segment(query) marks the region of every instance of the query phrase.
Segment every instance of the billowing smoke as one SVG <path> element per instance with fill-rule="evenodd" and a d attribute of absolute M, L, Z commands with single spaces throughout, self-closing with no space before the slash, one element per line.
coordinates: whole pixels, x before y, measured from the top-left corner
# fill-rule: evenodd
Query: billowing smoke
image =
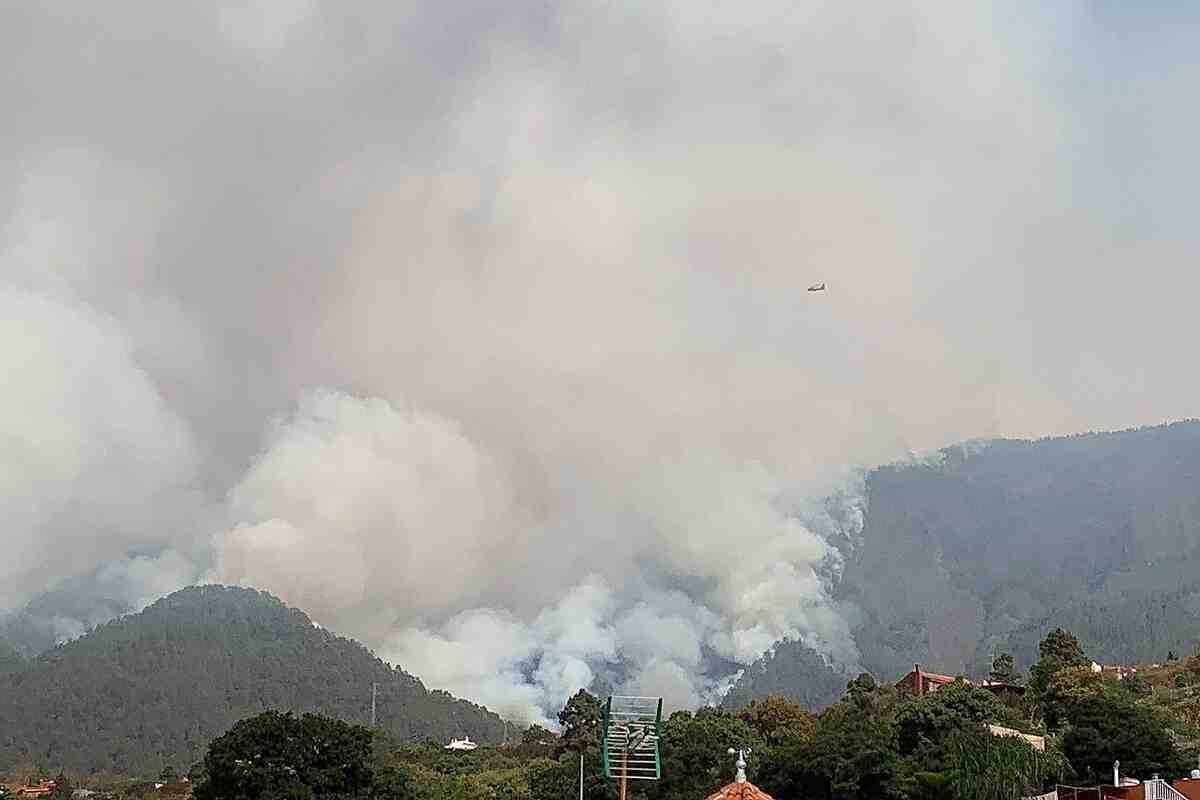
<path fill-rule="evenodd" d="M 516 716 L 535 719 L 571 691 L 619 671 L 619 685 L 665 694 L 681 705 L 711 697 L 715 680 L 708 663 L 747 664 L 782 637 L 805 637 L 839 664 L 853 663 L 857 655 L 847 626 L 827 599 L 828 567 L 840 554 L 802 524 L 782 489 L 762 467 L 643 463 L 644 455 L 629 453 L 620 465 L 635 485 L 622 491 L 619 508 L 586 497 L 587 482 L 578 482 L 574 500 L 552 485 L 560 473 L 512 463 L 511 455 L 471 440 L 458 425 L 435 415 L 323 390 L 304 396 L 293 416 L 276 424 L 264 451 L 228 496 L 229 529 L 216 536 L 213 580 L 265 586 L 313 614 L 321 624 L 358 635 L 416 673 Z M 596 476 L 612 487 L 619 478 Z"/>
<path fill-rule="evenodd" d="M 92 252 L 136 256 L 148 231 L 138 218 L 140 194 L 119 172 L 105 172 L 105 164 L 76 154 L 55 152 L 32 166 L 15 192 L 18 207 L 8 226 L 0 230 L 0 369 L 7 378 L 0 399 L 0 495 L 4 558 L 0 560 L 0 613 L 56 583 L 148 547 L 157 551 L 168 541 L 161 528 L 175 528 L 194 508 L 197 449 L 189 423 L 167 403 L 155 381 L 139 362 L 139 338 L 117 316 L 86 301 L 103 265 L 92 262 Z M 122 189 L 132 203 L 120 215 L 102 204 L 101 181 Z M 178 336 L 168 327 L 163 337 Z"/>
<path fill-rule="evenodd" d="M 25 608 L 60 638 L 194 579 L 247 583 L 276 593 L 426 679 L 524 719 L 541 719 L 579 685 L 613 686 L 691 704 L 712 698 L 739 668 L 784 637 L 802 638 L 838 666 L 856 665 L 851 615 L 830 599 L 864 512 L 854 469 L 964 439 L 1120 427 L 1191 415 L 1200 381 L 1182 328 L 1200 286 L 1191 199 L 1197 179 L 1197 19 L 1180 10 L 1034 4 L 899 3 L 880 8 L 772 0 L 719 8 L 687 3 L 338 3 L 310 0 L 185 5 L 129 0 L 69 12 L 30 0 L 0 9 L 0 103 L 8 112 L 0 143 L 0 426 L 0 614 Z"/>

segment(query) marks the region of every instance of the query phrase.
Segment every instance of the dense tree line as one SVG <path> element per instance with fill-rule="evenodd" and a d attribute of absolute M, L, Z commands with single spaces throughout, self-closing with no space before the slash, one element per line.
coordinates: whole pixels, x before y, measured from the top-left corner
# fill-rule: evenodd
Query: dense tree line
<path fill-rule="evenodd" d="M 372 682 L 378 684 L 378 726 L 401 740 L 469 735 L 479 741 L 501 741 L 504 728 L 501 718 L 478 706 L 426 688 L 414 677 L 384 663 L 358 644 L 317 628 L 306 615 L 261 592 L 213 586 L 187 589 L 159 601 L 140 614 L 117 619 L 0 677 L 0 772 L 19 764 L 46 764 L 84 774 L 101 770 L 155 776 L 166 766 L 183 772 L 199 758 L 210 741 L 240 719 L 270 708 L 315 713 L 360 723 L 369 720 Z"/>
<path fill-rule="evenodd" d="M 918 698 L 864 674 L 848 682 L 840 699 L 817 715 L 778 695 L 736 709 L 711 707 L 671 713 L 661 730 L 662 780 L 634 785 L 632 797 L 648 800 L 696 800 L 734 778 L 730 747 L 750 747 L 749 778 L 775 797 L 821 800 L 1018 800 L 1061 782 L 1089 785 L 1109 780 L 1112 761 L 1120 758 L 1124 773 L 1142 777 L 1183 774 L 1192 762 L 1198 733 L 1162 704 L 1164 694 L 1141 682 L 1094 673 L 1077 638 L 1057 629 L 1042 640 L 1027 692 L 996 694 L 961 680 Z M 601 700 L 582 690 L 567 700 L 557 717 L 561 733 L 530 725 L 515 742 L 466 752 L 446 751 L 441 740 L 409 741 L 320 715 L 267 711 L 238 722 L 214 740 L 190 773 L 197 800 L 224 798 L 394 798 L 398 800 L 557 800 L 577 796 L 581 758 L 586 800 L 615 800 L 616 786 L 601 770 Z M 1166 691 L 1174 698 L 1200 684 L 1200 658 L 1192 657 L 1172 668 L 1184 686 Z M 1041 753 L 1020 738 L 991 735 L 989 723 L 1048 736 L 1049 748 Z M 995 673 L 1015 682 L 1009 658 L 994 659 Z M 132 783 L 126 797 L 142 797 Z"/>
<path fill-rule="evenodd" d="M 0 675 L 17 671 L 25 666 L 25 661 L 16 650 L 2 641 L 0 641 Z"/>
<path fill-rule="evenodd" d="M 1110 776 L 1112 760 L 1120 758 L 1128 775 L 1181 774 L 1187 770 L 1191 751 L 1179 745 L 1196 732 L 1169 717 L 1137 683 L 1094 674 L 1076 637 L 1058 629 L 1045 637 L 1032 673 L 1046 680 L 1023 694 L 998 695 L 961 681 L 919 698 L 876 682 L 867 673 L 849 682 L 839 700 L 817 715 L 782 697 L 770 697 L 737 709 L 712 707 L 671 713 L 662 730 L 663 777 L 659 783 L 636 785 L 636 797 L 651 800 L 691 800 L 706 796 L 734 776 L 728 747 L 751 747 L 750 779 L 775 796 L 846 800 L 889 798 L 920 800 L 1010 800 L 1035 794 L 1060 782 L 1098 783 Z M 482 798 L 538 800 L 576 796 L 580 751 L 585 757 L 585 798 L 612 800 L 616 787 L 602 776 L 599 754 L 599 700 L 582 692 L 569 700 L 559 718 L 565 728 L 560 739 L 535 726 L 529 729 L 518 746 L 449 754 L 435 744 L 402 748 L 392 755 L 409 776 L 411 796 L 423 800 Z M 990 735 L 988 723 L 1049 737 L 1047 752 L 1038 752 L 1022 739 Z M 1020 681 L 1008 657 L 994 660 L 995 673 L 1010 682 Z"/>
<path fill-rule="evenodd" d="M 878 675 L 899 676 L 917 663 L 939 672 L 986 675 L 997 648 L 1013 653 L 1016 669 L 1027 671 L 1038 658 L 1037 646 L 1047 630 L 1060 626 L 1074 631 L 1092 656 L 1105 663 L 1135 663 L 1161 659 L 1167 652 L 1190 653 L 1200 641 L 1200 597 L 1194 577 L 1200 569 L 1200 498 L 1195 479 L 1200 473 L 1200 423 L 1192 421 L 1138 430 L 1035 441 L 998 441 L 946 448 L 937 458 L 879 468 L 866 477 L 863 532 L 847 555 L 834 595 L 863 614 L 855 636 L 863 667 Z M 777 692 L 814 709 L 838 699 L 841 687 L 815 651 L 805 651 L 805 659 L 769 657 L 746 671 L 733 693 L 738 703 Z"/>

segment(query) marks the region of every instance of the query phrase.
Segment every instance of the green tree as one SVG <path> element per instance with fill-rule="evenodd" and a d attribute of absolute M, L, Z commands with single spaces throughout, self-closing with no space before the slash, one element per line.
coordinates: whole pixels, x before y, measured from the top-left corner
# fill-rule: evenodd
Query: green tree
<path fill-rule="evenodd" d="M 1120 682 L 1124 689 L 1135 697 L 1144 697 L 1152 694 L 1153 689 L 1149 681 L 1142 674 L 1134 672 Z"/>
<path fill-rule="evenodd" d="M 948 736 L 981 730 L 984 723 L 1019 724 L 1013 717 L 1011 710 L 988 691 L 974 687 L 962 681 L 957 681 L 935 692 L 911 700 L 901 705 L 896 715 L 897 741 L 901 753 L 908 755 L 940 747 Z"/>
<path fill-rule="evenodd" d="M 586 690 L 581 689 L 570 698 L 557 716 L 559 723 L 563 726 L 562 741 L 565 746 L 575 751 L 592 748 L 599 748 L 602 736 L 602 706 L 599 699 Z"/>
<path fill-rule="evenodd" d="M 1041 793 L 1045 787 L 1062 779 L 1066 765 L 1056 752 L 1039 753 L 1023 740 L 1013 737 L 993 736 L 983 731 L 965 731 L 955 735 L 951 748 L 951 767 L 948 771 L 950 794 L 958 800 L 1016 800 Z"/>
<path fill-rule="evenodd" d="M 734 777 L 734 759 L 727 753 L 730 748 L 751 748 L 754 752 L 749 760 L 748 771 L 753 780 L 763 759 L 758 755 L 765 752 L 764 743 L 751 725 L 728 710 L 706 707 L 693 714 L 685 711 L 674 712 L 664 724 L 660 742 L 662 762 L 662 779 L 653 796 L 665 800 L 689 800 L 706 797 Z"/>
<path fill-rule="evenodd" d="M 760 786 L 775 797 L 802 797 L 817 800 L 877 800 L 901 795 L 896 780 L 900 762 L 894 713 L 895 693 L 880 691 L 848 695 L 819 716 L 811 738 L 804 742 L 774 748 L 763 766 Z"/>
<path fill-rule="evenodd" d="M 1053 730 L 1058 729 L 1068 722 L 1072 709 L 1086 697 L 1102 694 L 1108 684 L 1102 675 L 1094 672 L 1089 667 L 1072 667 L 1059 670 L 1050 676 L 1048 685 L 1039 694 L 1040 710 L 1047 727 Z"/>
<path fill-rule="evenodd" d="M 1061 628 L 1056 628 L 1048 634 L 1039 645 L 1039 656 L 1043 659 L 1054 659 L 1064 667 L 1077 666 L 1085 666 L 1090 663 L 1077 638 L 1069 632 Z"/>
<path fill-rule="evenodd" d="M 568 751 L 563 753 L 557 761 L 539 759 L 531 763 L 527 773 L 530 800 L 559 800 L 578 797 L 579 765 L 579 753 Z M 584 752 L 584 800 L 613 800 L 616 796 L 615 784 L 605 777 L 598 752 Z"/>
<path fill-rule="evenodd" d="M 379 800 L 415 800 L 416 796 L 412 779 L 408 771 L 400 766 L 392 765 L 375 770 L 371 781 L 370 796 Z"/>
<path fill-rule="evenodd" d="M 737 717 L 753 729 L 760 739 L 770 745 L 777 745 L 792 739 L 805 740 L 811 736 L 816 724 L 816 717 L 798 704 L 794 703 L 779 695 L 772 695 L 760 700 L 752 701 L 750 705 L 738 712 Z"/>
<path fill-rule="evenodd" d="M 903 794 L 910 800 L 944 800 L 949 797 L 953 797 L 952 781 L 953 775 L 949 772 L 918 771 L 911 774 L 903 788 Z"/>
<path fill-rule="evenodd" d="M 869 673 L 863 672 L 853 679 L 847 685 L 847 693 L 851 696 L 860 696 L 874 692 L 878 687 L 875 678 Z"/>
<path fill-rule="evenodd" d="M 540 725 L 532 724 L 522 733 L 521 740 L 522 745 L 552 745 L 558 740 L 551 731 Z"/>
<path fill-rule="evenodd" d="M 531 800 L 557 800 L 564 798 L 577 797 L 578 790 L 573 781 L 571 772 L 561 762 L 544 759 L 532 763 L 528 771 Z M 577 772 L 574 777 L 574 781 L 578 781 Z"/>
<path fill-rule="evenodd" d="M 990 673 L 990 679 L 993 681 L 1010 684 L 1018 684 L 1020 681 L 1020 676 L 1015 667 L 1014 657 L 1008 653 L 1001 652 L 996 655 L 993 661 Z"/>
<path fill-rule="evenodd" d="M 1054 675 L 1064 669 L 1088 666 L 1091 662 L 1085 654 L 1078 640 L 1075 636 L 1061 628 L 1056 628 L 1048 634 L 1039 645 L 1039 659 L 1032 669 L 1030 685 L 1036 692 L 1045 691 Z"/>
<path fill-rule="evenodd" d="M 1153 772 L 1168 773 L 1183 771 L 1185 765 L 1168 732 L 1168 723 L 1151 708 L 1138 702 L 1130 694 L 1119 687 L 1103 685 L 1100 690 L 1083 695 L 1067 707 L 1066 714 L 1069 725 L 1062 738 L 1062 749 L 1075 772 L 1083 779 L 1094 782 L 1101 782 L 1110 774 L 1114 760 L 1121 760 L 1123 772 L 1147 778 Z"/>
<path fill-rule="evenodd" d="M 197 800 L 232 798 L 275 800 L 304 800 L 308 798 L 366 797 L 374 777 L 371 765 L 371 733 L 368 729 L 313 714 L 296 717 L 291 714 L 269 711 L 238 723 L 211 743 L 204 761 L 205 780 L 193 791 Z"/>

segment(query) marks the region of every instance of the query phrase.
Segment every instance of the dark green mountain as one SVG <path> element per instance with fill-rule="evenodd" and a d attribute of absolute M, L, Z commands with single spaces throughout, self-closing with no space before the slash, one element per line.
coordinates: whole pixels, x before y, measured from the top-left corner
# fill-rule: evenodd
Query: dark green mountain
<path fill-rule="evenodd" d="M 839 698 L 846 688 L 849 677 L 826 664 L 815 650 L 795 641 L 780 642 L 773 651 L 748 668 L 737 683 L 729 691 L 722 702 L 725 707 L 736 709 L 748 706 L 752 700 L 771 695 L 781 695 L 809 709 L 822 707 Z"/>
<path fill-rule="evenodd" d="M 0 675 L 18 670 L 25 665 L 24 660 L 14 648 L 3 641 L 0 641 Z"/>
<path fill-rule="evenodd" d="M 21 763 L 87 773 L 104 770 L 130 774 L 157 774 L 165 765 L 184 771 L 200 758 L 208 742 L 238 720 L 266 709 L 312 711 L 359 723 L 370 720 L 372 682 L 378 684 L 377 719 L 380 727 L 401 738 L 470 736 L 480 742 L 499 741 L 504 725 L 497 715 L 439 690 L 428 691 L 417 678 L 384 663 L 359 644 L 317 628 L 305 614 L 264 593 L 248 589 L 208 586 L 186 589 L 166 597 L 140 613 L 103 624 L 81 638 L 49 650 L 16 671 L 0 675 L 0 771 Z"/>
<path fill-rule="evenodd" d="M 867 477 L 863 542 L 850 555 L 835 598 L 855 609 L 861 625 L 854 631 L 864 667 L 883 680 L 895 679 L 918 663 L 932 671 L 983 676 L 997 650 L 1012 652 L 1025 670 L 1035 660 L 1037 643 L 1046 631 L 1060 625 L 1076 633 L 1093 659 L 1127 663 L 1163 660 L 1168 652 L 1191 653 L 1200 641 L 1200 422 L 1190 421 L 1150 428 L 1031 441 L 998 440 L 948 448 L 927 462 L 880 467 Z M 829 691 L 819 703 L 812 698 L 835 684 L 812 652 L 793 644 L 748 670 L 730 698 L 746 699 L 780 690 L 801 702 L 822 706 L 837 695 Z"/>

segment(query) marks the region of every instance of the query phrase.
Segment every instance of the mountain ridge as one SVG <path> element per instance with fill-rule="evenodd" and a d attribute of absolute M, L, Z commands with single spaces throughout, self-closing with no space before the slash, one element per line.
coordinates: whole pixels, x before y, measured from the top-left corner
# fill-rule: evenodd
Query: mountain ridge
<path fill-rule="evenodd" d="M 885 681 L 895 679 L 918 663 L 936 671 L 983 676 L 995 651 L 1011 652 L 1024 670 L 1035 661 L 1037 644 L 1047 631 L 1059 625 L 1075 632 L 1091 656 L 1105 661 L 1146 662 L 1164 658 L 1168 651 L 1191 652 L 1200 640 L 1200 421 L 1190 419 L 1148 427 L 1029 440 L 997 439 L 953 445 L 924 460 L 880 466 L 866 475 L 864 522 L 859 544 L 850 554 L 831 595 L 860 622 L 853 631 L 863 668 Z M 815 708 L 835 700 L 833 677 L 814 651 L 790 642 L 748 668 L 726 698 L 732 704 L 777 692 Z"/>
<path fill-rule="evenodd" d="M 155 774 L 167 765 L 183 772 L 200 758 L 207 743 L 239 719 L 269 709 L 315 712 L 362 724 L 370 720 L 372 683 L 378 684 L 378 726 L 401 739 L 468 735 L 480 742 L 499 741 L 505 726 L 499 716 L 483 707 L 425 687 L 419 679 L 382 661 L 361 644 L 317 627 L 305 613 L 264 592 L 239 587 L 201 586 L 186 588 L 160 599 L 139 613 L 121 616 L 0 675 L 0 769 L 31 762 L 86 773 L 104 770 L 135 774 Z"/>

